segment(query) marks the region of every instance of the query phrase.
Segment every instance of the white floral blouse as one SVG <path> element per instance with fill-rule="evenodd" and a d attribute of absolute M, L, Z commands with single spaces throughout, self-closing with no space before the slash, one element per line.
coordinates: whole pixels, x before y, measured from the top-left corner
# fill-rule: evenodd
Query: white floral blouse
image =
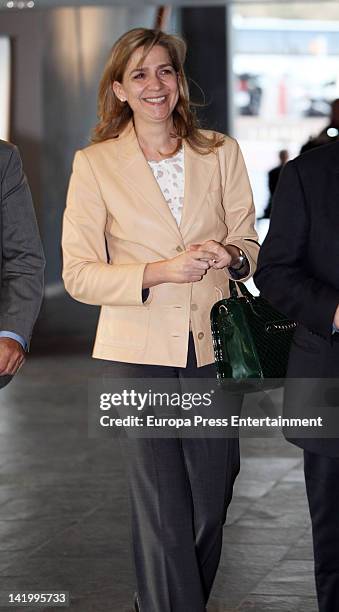
<path fill-rule="evenodd" d="M 180 224 L 182 213 L 184 197 L 184 152 L 182 147 L 174 156 L 158 161 L 148 161 L 149 164 L 167 203 L 179 227 Z"/>

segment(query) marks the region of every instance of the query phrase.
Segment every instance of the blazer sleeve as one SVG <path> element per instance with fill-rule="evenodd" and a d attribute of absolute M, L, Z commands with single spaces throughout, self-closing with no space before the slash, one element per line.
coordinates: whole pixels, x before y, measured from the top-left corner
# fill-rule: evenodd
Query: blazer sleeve
<path fill-rule="evenodd" d="M 1 213 L 2 219 L 2 259 L 1 282 L 0 321 L 0 330 L 5 330 L 20 335 L 25 341 L 28 349 L 34 324 L 39 312 L 43 295 L 44 273 L 45 261 L 36 220 L 30 189 L 23 171 L 21 159 L 17 148 L 13 147 L 2 181 Z"/>
<path fill-rule="evenodd" d="M 302 324 L 312 331 L 330 339 L 332 332 L 332 324 L 336 308 L 339 302 L 339 292 L 329 285 L 314 277 L 309 273 L 307 261 L 310 214 L 295 160 L 291 161 L 284 167 L 275 194 L 269 231 L 261 249 L 258 261 L 258 268 L 254 278 L 255 283 L 264 297 L 278 309 L 292 319 Z"/>
<path fill-rule="evenodd" d="M 146 263 L 126 264 L 116 264 L 108 262 L 105 237 L 107 214 L 106 208 L 99 187 L 85 151 L 78 151 L 75 156 L 68 192 L 66 209 L 64 214 L 62 238 L 63 258 L 63 278 L 66 290 L 76 300 L 92 305 L 125 306 L 132 306 L 143 305 L 142 296 L 142 287 L 144 271 Z"/>
<path fill-rule="evenodd" d="M 255 211 L 252 193 L 247 171 L 241 150 L 236 140 L 226 136 L 224 147 L 219 147 L 219 158 L 222 182 L 223 186 L 223 204 L 225 212 L 225 221 L 227 228 L 227 237 L 224 244 L 231 244 L 236 246 L 244 252 L 249 262 L 249 270 L 247 276 L 239 280 L 245 281 L 252 276 L 256 268 L 256 264 L 259 250 L 258 237 L 254 227 L 255 219 Z M 229 278 L 233 278 L 229 273 L 226 267 L 225 271 Z"/>

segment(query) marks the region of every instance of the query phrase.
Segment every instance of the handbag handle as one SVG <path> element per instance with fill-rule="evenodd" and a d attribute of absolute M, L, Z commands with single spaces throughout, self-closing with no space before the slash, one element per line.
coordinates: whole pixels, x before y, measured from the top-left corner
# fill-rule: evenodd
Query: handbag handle
<path fill-rule="evenodd" d="M 239 291 L 242 296 L 250 298 L 254 298 L 250 292 L 247 288 L 244 283 L 231 280 L 229 280 L 229 288 L 230 296 L 233 298 L 238 298 L 239 296 Z"/>

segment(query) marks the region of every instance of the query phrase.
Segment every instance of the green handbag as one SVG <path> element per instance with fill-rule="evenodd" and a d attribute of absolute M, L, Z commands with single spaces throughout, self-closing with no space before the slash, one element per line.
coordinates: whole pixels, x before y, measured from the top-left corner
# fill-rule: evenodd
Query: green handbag
<path fill-rule="evenodd" d="M 230 291 L 230 297 L 219 301 L 212 306 L 211 313 L 211 325 L 217 372 L 217 377 L 220 382 L 226 382 L 231 380 L 238 383 L 256 381 L 257 386 L 264 386 L 265 379 L 279 379 L 284 378 L 286 374 L 290 345 L 296 324 L 277 311 L 261 296 L 253 296 L 242 282 L 229 281 Z"/>

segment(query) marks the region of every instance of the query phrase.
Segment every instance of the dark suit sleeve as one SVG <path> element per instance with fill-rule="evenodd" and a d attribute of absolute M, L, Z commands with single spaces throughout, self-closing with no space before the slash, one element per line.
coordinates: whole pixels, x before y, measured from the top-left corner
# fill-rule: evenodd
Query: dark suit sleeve
<path fill-rule="evenodd" d="M 275 169 L 272 170 L 268 172 L 268 183 L 269 191 L 271 195 L 272 196 L 276 187 L 277 182 L 276 179 L 275 173 Z"/>
<path fill-rule="evenodd" d="M 2 217 L 2 260 L 1 283 L 0 318 L 0 329 L 14 332 L 22 336 L 29 346 L 32 329 L 38 314 L 41 304 L 43 292 L 43 274 L 45 262 L 37 225 L 31 196 L 18 151 L 14 147 L 4 173 L 2 183 L 1 213 Z"/>
<path fill-rule="evenodd" d="M 331 286 L 312 276 L 310 272 L 311 265 L 308 259 L 308 247 L 310 214 L 296 163 L 292 161 L 287 164 L 282 172 L 274 199 L 270 228 L 259 255 L 257 272 L 254 276 L 254 281 L 264 297 L 283 313 L 292 319 L 304 325 L 312 331 L 328 338 L 331 336 L 334 314 L 339 301 L 339 292 Z"/>

